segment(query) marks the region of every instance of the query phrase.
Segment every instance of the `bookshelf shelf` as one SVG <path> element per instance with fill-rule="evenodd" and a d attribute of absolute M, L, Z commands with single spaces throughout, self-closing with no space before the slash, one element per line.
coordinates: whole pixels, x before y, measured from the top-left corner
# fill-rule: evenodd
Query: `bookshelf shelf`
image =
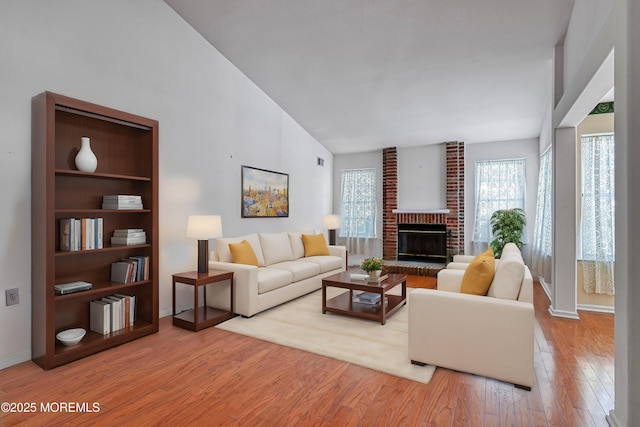
<path fill-rule="evenodd" d="M 150 322 L 141 321 L 137 321 L 135 325 L 129 329 L 117 331 L 106 335 L 102 335 L 92 331 L 88 330 L 86 335 L 77 346 L 67 347 L 60 343 L 56 342 L 52 359 L 57 366 L 85 357 L 103 350 L 106 345 L 106 349 L 150 334 L 156 332 L 154 324 Z"/>
<path fill-rule="evenodd" d="M 78 176 L 96 179 L 113 179 L 118 180 L 151 181 L 151 178 L 139 176 L 119 175 L 103 173 L 98 173 L 94 172 L 92 173 L 75 170 L 70 170 L 56 169 L 54 174 L 59 175 Z"/>
<path fill-rule="evenodd" d="M 59 257 L 86 255 L 96 254 L 97 253 L 111 251 L 125 251 L 133 249 L 148 248 L 152 246 L 150 244 L 128 245 L 119 245 L 111 246 L 105 243 L 105 247 L 98 249 L 94 249 L 75 251 L 56 251 L 54 256 Z"/>
<path fill-rule="evenodd" d="M 157 331 L 159 326 L 158 289 L 158 121 L 49 92 L 45 92 L 32 98 L 32 360 L 44 369 L 52 368 Z M 135 296 L 136 319 L 133 326 L 105 335 L 90 330 L 89 302 L 115 293 Z M 101 218 L 104 248 L 73 251 L 61 251 L 61 220 L 68 218 Z M 110 264 L 129 257 L 149 257 L 149 279 L 125 284 L 110 281 Z M 81 145 L 81 137 L 90 137 L 92 150 L 98 159 L 98 168 L 92 173 L 76 170 L 74 159 Z M 141 195 L 144 209 L 129 210 L 101 209 L 104 195 Z M 108 242 L 115 229 L 141 228 L 146 231 L 147 244 L 112 246 Z M 55 339 L 56 333 L 71 328 L 83 328 L 88 332 L 77 346 L 65 347 Z M 54 285 L 84 280 L 94 285 L 90 290 L 64 295 L 55 295 Z"/>
<path fill-rule="evenodd" d="M 92 300 L 115 293 L 120 293 L 125 290 L 129 289 L 136 286 L 143 286 L 153 283 L 149 280 L 143 280 L 124 284 L 113 282 L 104 282 L 92 283 L 93 289 L 62 295 L 54 295 L 54 301 L 77 300 L 82 300 L 87 299 Z"/>

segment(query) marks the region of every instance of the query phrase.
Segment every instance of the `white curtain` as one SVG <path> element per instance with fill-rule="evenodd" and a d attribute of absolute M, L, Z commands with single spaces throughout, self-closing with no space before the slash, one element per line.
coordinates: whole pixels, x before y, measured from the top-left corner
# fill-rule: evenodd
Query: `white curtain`
<path fill-rule="evenodd" d="M 549 147 L 540 158 L 540 162 L 535 224 L 531 266 L 533 275 L 544 279 L 546 283 L 551 284 L 552 266 L 552 171 L 552 151 Z"/>
<path fill-rule="evenodd" d="M 582 184 L 581 225 L 580 259 L 586 261 L 581 263 L 583 271 L 583 284 L 585 292 L 614 295 L 615 229 L 614 145 L 614 134 L 600 134 L 598 135 L 586 135 L 581 137 Z"/>
<path fill-rule="evenodd" d="M 340 213 L 341 225 L 339 235 L 339 243 L 346 246 L 350 254 L 358 254 L 370 256 L 376 255 L 378 247 L 376 243 L 376 169 L 353 169 L 341 171 L 341 200 Z"/>
<path fill-rule="evenodd" d="M 525 184 L 526 180 L 524 159 L 508 159 L 505 160 L 479 161 L 475 163 L 475 192 L 476 200 L 473 237 L 472 242 L 473 254 L 478 254 L 485 250 L 492 239 L 490 220 L 491 215 L 497 210 L 518 208 L 525 209 Z"/>

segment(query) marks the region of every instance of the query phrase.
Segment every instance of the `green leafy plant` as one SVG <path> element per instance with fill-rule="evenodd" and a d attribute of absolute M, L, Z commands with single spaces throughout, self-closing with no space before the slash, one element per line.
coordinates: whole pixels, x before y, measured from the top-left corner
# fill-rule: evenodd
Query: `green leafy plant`
<path fill-rule="evenodd" d="M 381 270 L 382 268 L 382 258 L 374 257 L 370 257 L 372 258 L 365 258 L 361 263 L 360 268 L 364 271 L 368 272 L 372 271 Z"/>
<path fill-rule="evenodd" d="M 490 219 L 490 223 L 494 239 L 489 243 L 496 258 L 500 258 L 504 246 L 508 243 L 515 243 L 521 249 L 523 244 L 522 237 L 526 224 L 526 216 L 524 210 L 515 207 L 514 209 L 498 210 L 493 213 Z"/>

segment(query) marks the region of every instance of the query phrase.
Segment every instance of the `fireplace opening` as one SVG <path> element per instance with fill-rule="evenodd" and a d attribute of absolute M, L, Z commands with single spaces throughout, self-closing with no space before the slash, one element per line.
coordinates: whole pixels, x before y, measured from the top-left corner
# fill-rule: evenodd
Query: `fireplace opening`
<path fill-rule="evenodd" d="M 447 233 L 446 224 L 398 224 L 398 244 L 397 259 L 401 261 L 419 261 L 445 263 L 447 259 Z"/>

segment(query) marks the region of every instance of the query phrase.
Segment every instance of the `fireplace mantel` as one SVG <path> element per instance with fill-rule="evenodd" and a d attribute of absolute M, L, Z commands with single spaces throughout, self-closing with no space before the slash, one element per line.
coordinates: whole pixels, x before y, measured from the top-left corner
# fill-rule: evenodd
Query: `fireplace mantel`
<path fill-rule="evenodd" d="M 450 213 L 450 209 L 442 208 L 440 209 L 393 209 L 392 212 L 396 214 L 448 214 Z"/>

